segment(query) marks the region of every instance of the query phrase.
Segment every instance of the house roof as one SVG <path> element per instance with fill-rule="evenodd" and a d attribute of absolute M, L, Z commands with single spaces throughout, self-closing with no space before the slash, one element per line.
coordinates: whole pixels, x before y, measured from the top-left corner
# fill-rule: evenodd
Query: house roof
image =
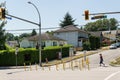
<path fill-rule="evenodd" d="M 100 37 L 101 32 L 102 32 L 102 36 L 105 38 L 107 38 L 116 39 L 116 35 L 117 31 L 115 30 L 110 30 L 112 31 L 100 31 L 94 32 L 90 32 L 91 34 L 95 36 L 99 36 Z M 120 32 L 118 29 L 118 34 Z"/>
<path fill-rule="evenodd" d="M 66 32 L 77 31 L 80 32 L 78 31 L 83 32 L 88 33 L 84 31 L 79 29 L 79 28 L 73 25 L 69 25 L 67 26 L 66 26 L 55 31 L 53 32 L 55 33 Z"/>
<path fill-rule="evenodd" d="M 100 37 L 101 33 L 101 31 L 96 31 L 98 32 L 89 32 L 91 35 Z"/>
<path fill-rule="evenodd" d="M 66 41 L 64 40 L 59 38 L 46 33 L 42 33 L 44 34 L 41 34 L 41 39 L 44 40 L 53 40 L 62 41 Z M 36 36 L 29 37 L 28 40 L 32 41 L 36 41 L 39 40 L 39 35 L 34 35 Z"/>

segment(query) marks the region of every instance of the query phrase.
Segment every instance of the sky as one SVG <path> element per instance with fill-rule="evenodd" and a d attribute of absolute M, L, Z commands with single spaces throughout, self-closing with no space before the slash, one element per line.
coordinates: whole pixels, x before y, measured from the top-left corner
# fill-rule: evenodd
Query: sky
<path fill-rule="evenodd" d="M 89 10 L 89 13 L 95 13 L 112 12 L 119 12 L 120 1 L 118 0 L 6 0 L 6 8 L 8 10 L 8 14 L 12 15 L 28 20 L 38 23 L 39 21 L 39 19 L 38 14 L 34 6 L 30 4 L 28 4 L 28 1 L 31 1 L 38 9 L 40 13 L 41 19 L 41 30 L 42 34 L 44 32 L 59 29 L 56 27 L 59 27 L 60 20 L 63 20 L 64 17 L 67 12 L 69 12 L 73 19 L 76 19 L 75 24 L 78 24 L 79 26 L 84 25 L 89 22 L 92 22 L 96 20 L 91 20 L 91 19 L 86 21 L 82 15 L 82 13 L 83 15 L 85 10 Z M 18 35 L 24 33 L 30 33 L 33 31 L 9 31 L 12 30 L 29 29 L 36 29 L 40 28 L 36 25 L 29 23 L 13 18 L 11 19 L 13 20 L 7 19 L 6 18 L 7 23 L 4 28 L 5 28 L 6 32 L 13 33 L 14 35 Z M 108 19 L 112 18 L 116 18 L 119 22 L 120 20 L 120 14 L 110 14 L 106 16 Z M 0 3 L 4 2 L 5 0 L 0 0 Z M 48 28 L 55 28 L 53 29 L 46 29 Z M 91 15 L 90 17 L 92 17 Z"/>

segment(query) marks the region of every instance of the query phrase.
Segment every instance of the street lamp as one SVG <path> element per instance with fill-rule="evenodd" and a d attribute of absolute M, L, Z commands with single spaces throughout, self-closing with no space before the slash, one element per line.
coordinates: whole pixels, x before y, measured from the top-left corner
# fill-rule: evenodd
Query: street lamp
<path fill-rule="evenodd" d="M 39 46 L 39 65 L 42 66 L 41 59 L 41 18 L 40 13 L 37 7 L 36 6 L 36 5 L 29 1 L 28 3 L 34 6 L 37 11 L 39 18 L 39 26 L 38 24 L 39 28 L 39 42 L 38 40 Z"/>

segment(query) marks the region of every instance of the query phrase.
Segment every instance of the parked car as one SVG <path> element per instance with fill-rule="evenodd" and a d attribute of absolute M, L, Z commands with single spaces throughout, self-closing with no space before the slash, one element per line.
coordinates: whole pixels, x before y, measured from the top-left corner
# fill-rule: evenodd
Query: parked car
<path fill-rule="evenodd" d="M 117 47 L 120 47 L 120 42 L 116 42 L 118 43 L 115 43 Z"/>
<path fill-rule="evenodd" d="M 117 47 L 116 43 L 112 44 L 111 44 L 109 48 L 112 49 L 116 49 Z"/>

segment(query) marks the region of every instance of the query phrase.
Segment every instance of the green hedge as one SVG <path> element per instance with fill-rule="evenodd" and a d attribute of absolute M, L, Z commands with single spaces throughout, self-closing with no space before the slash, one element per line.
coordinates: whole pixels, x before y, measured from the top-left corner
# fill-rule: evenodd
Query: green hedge
<path fill-rule="evenodd" d="M 37 50 L 32 48 L 29 48 L 25 49 L 19 49 L 19 51 L 17 55 L 17 61 L 18 65 L 23 65 L 23 63 L 29 64 L 31 61 L 32 64 L 40 62 L 39 61 L 39 50 Z M 57 59 L 57 55 L 59 55 L 57 53 L 61 51 L 61 48 L 62 48 L 62 57 L 66 57 L 69 56 L 69 47 L 71 46 L 62 46 L 64 47 L 60 47 L 47 48 L 41 51 L 42 55 L 41 54 L 42 58 L 42 62 L 46 61 L 45 60 L 46 57 L 49 61 L 52 60 Z M 0 51 L 0 66 L 15 66 L 16 64 L 16 59 L 15 50 L 2 50 L 4 51 Z M 25 58 L 26 54 L 28 56 L 29 57 Z M 24 60 L 28 58 L 29 58 L 31 59 L 28 60 Z"/>

